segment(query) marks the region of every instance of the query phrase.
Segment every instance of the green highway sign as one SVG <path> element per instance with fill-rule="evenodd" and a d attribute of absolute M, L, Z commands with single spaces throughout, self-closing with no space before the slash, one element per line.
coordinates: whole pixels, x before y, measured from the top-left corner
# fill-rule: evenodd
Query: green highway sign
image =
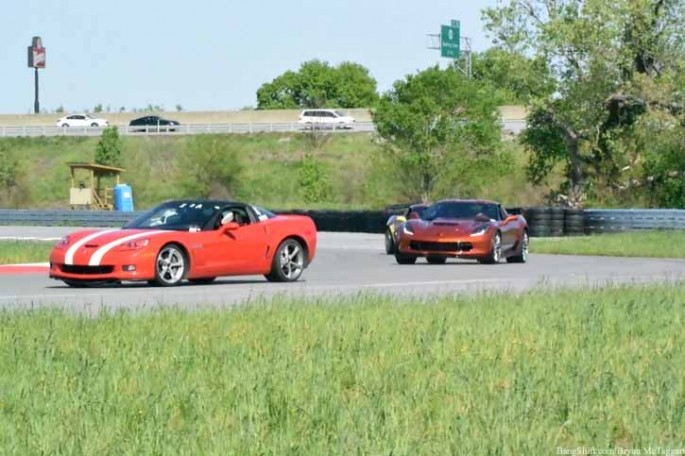
<path fill-rule="evenodd" d="M 460 55 L 460 25 L 458 21 L 452 21 L 450 25 L 441 25 L 440 44 L 441 57 L 458 59 Z"/>

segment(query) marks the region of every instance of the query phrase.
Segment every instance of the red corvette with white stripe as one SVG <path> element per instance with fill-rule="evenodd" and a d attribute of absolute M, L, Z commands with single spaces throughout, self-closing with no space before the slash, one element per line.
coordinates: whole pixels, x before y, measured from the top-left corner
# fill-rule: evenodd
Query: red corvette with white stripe
<path fill-rule="evenodd" d="M 120 229 L 78 231 L 57 242 L 50 255 L 49 276 L 75 287 L 122 281 L 146 281 L 164 286 L 179 285 L 184 279 L 196 283 L 208 283 L 220 276 L 263 274 L 269 281 L 288 282 L 298 280 L 315 256 L 317 237 L 316 228 L 311 218 L 300 215 L 277 215 L 256 206 L 232 201 L 184 200 L 166 202 L 150 210 Z"/>

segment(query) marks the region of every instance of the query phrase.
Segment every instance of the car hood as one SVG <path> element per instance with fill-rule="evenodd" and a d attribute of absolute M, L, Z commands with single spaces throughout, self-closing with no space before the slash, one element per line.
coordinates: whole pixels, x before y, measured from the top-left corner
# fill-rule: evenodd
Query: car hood
<path fill-rule="evenodd" d="M 471 219 L 437 219 L 432 221 L 420 220 L 411 220 L 406 222 L 406 225 L 413 231 L 415 235 L 434 236 L 443 235 L 454 235 L 458 236 L 471 234 L 476 228 L 491 223 L 489 222 L 478 221 Z"/>
<path fill-rule="evenodd" d="M 148 239 L 152 242 L 156 241 L 161 242 L 170 237 L 178 236 L 178 232 L 166 230 L 138 229 L 110 229 L 108 230 L 87 230 L 75 232 L 68 235 L 68 243 L 60 247 L 64 250 L 65 259 L 64 260 L 66 264 L 82 264 L 99 265 L 104 256 L 121 245 L 125 243 L 144 239 Z"/>

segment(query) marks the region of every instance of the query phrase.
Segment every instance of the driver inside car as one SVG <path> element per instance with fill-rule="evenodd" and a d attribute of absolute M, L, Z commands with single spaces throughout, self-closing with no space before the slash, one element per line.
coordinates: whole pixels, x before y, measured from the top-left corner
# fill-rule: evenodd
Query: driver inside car
<path fill-rule="evenodd" d="M 224 213 L 223 212 L 222 218 L 220 222 L 221 226 L 226 224 L 234 221 L 235 217 L 233 212 L 229 210 Z"/>

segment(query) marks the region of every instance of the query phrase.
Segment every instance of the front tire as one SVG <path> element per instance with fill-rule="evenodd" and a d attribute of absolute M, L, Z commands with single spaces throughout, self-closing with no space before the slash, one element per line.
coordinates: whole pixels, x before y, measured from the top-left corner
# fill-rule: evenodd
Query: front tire
<path fill-rule="evenodd" d="M 439 265 L 447 263 L 446 262 L 447 258 L 443 256 L 428 256 L 426 259 L 429 264 Z"/>
<path fill-rule="evenodd" d="M 155 281 L 158 285 L 165 286 L 175 286 L 180 284 L 187 274 L 188 270 L 188 261 L 184 252 L 177 244 L 167 244 L 159 252 L 156 258 L 155 265 Z"/>
<path fill-rule="evenodd" d="M 385 231 L 385 248 L 386 254 L 391 254 L 395 253 L 396 249 L 395 241 L 393 236 L 389 229 Z"/>
<path fill-rule="evenodd" d="M 270 273 L 265 275 L 266 279 L 271 282 L 293 282 L 299 279 L 305 267 L 305 250 L 301 243 L 294 239 L 286 239 L 278 247 L 273 257 L 271 271 Z"/>
<path fill-rule="evenodd" d="M 397 263 L 403 265 L 412 265 L 416 263 L 417 257 L 415 256 L 403 254 L 399 252 L 395 252 L 395 258 Z"/>
<path fill-rule="evenodd" d="M 498 230 L 495 234 L 492 239 L 491 249 L 488 255 L 484 258 L 478 261 L 485 264 L 496 264 L 500 262 L 502 253 L 501 234 Z"/>

